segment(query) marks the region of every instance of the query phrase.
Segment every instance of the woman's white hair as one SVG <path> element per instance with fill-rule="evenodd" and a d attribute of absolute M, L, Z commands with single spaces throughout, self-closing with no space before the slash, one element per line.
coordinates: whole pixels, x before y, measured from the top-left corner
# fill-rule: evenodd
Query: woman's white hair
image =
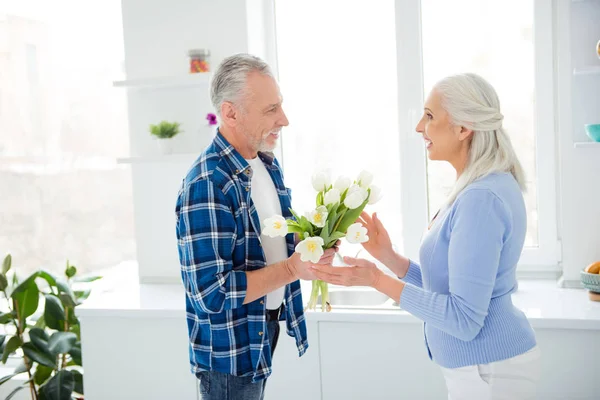
<path fill-rule="evenodd" d="M 268 64 L 258 57 L 247 54 L 241 53 L 225 58 L 220 64 L 211 82 L 210 95 L 212 104 L 218 116 L 220 117 L 221 106 L 224 102 L 239 103 L 246 94 L 246 83 L 248 74 L 255 71 L 274 78 L 271 70 Z"/>
<path fill-rule="evenodd" d="M 462 190 L 472 182 L 484 176 L 494 172 L 509 172 L 514 176 L 522 191 L 526 190 L 524 173 L 511 142 L 502 125 L 503 117 L 500 111 L 500 103 L 495 89 L 483 78 L 473 73 L 466 73 L 447 77 L 438 82 L 433 88 L 440 94 L 442 101 L 442 106 L 448 113 L 452 124 L 465 127 L 473 131 L 466 167 L 457 180 L 445 204 L 451 205 Z"/>

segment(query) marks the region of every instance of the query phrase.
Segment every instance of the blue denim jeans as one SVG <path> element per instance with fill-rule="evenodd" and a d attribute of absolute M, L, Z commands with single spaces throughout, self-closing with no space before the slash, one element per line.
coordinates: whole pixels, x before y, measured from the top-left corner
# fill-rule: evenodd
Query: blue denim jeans
<path fill-rule="evenodd" d="M 266 384 L 266 379 L 256 383 L 252 383 L 252 376 L 241 377 L 214 371 L 203 371 L 197 373 L 197 387 L 200 400 L 263 400 Z M 270 319 L 267 323 L 268 336 L 273 353 L 277 344 L 280 330 L 279 321 Z"/>

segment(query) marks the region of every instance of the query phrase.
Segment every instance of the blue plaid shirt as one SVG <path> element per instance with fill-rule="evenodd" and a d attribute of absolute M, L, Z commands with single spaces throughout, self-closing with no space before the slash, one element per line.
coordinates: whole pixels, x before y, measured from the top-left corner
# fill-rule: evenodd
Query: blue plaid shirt
<path fill-rule="evenodd" d="M 190 342 L 189 353 L 192 373 L 208 370 L 239 376 L 252 376 L 255 382 L 267 378 L 271 373 L 271 348 L 267 337 L 265 297 L 244 305 L 247 286 L 246 272 L 264 268 L 266 263 L 260 240 L 261 224 L 250 195 L 252 170 L 242 157 L 218 131 L 215 139 L 194 164 L 183 181 L 176 203 L 176 229 L 182 278 L 186 292 L 187 323 Z M 299 280 L 286 286 L 282 318 L 286 319 L 287 333 L 295 339 L 301 357 L 308 348 L 306 327 Z M 291 191 L 284 186 L 282 170 L 272 154 L 258 153 L 276 186 L 284 217 L 291 218 Z M 286 236 L 289 256 L 294 250 L 293 234 Z"/>

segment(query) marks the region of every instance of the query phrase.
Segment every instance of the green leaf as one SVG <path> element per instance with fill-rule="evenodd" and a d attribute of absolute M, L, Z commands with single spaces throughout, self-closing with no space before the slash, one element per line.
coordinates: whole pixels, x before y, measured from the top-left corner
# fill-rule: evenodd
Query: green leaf
<path fill-rule="evenodd" d="M 327 243 L 329 240 L 329 225 L 327 221 L 326 221 L 325 225 L 322 229 L 320 233 L 320 237 L 323 239 L 324 243 Z"/>
<path fill-rule="evenodd" d="M 295 226 L 288 226 L 288 233 L 304 233 L 304 231 L 301 227 L 297 226 L 293 225 Z"/>
<path fill-rule="evenodd" d="M 73 297 L 65 293 L 61 293 L 60 292 L 59 297 L 65 308 L 70 307 L 68 308 L 73 308 L 77 306 L 78 305 L 77 300 Z"/>
<path fill-rule="evenodd" d="M 38 365 L 34 374 L 34 381 L 38 386 L 41 385 L 46 382 L 51 375 L 54 370 L 55 369 L 42 365 Z"/>
<path fill-rule="evenodd" d="M 46 326 L 44 315 L 40 315 L 35 324 L 34 327 L 37 328 L 43 329 L 47 327 Z"/>
<path fill-rule="evenodd" d="M 75 382 L 74 389 L 74 391 L 78 393 L 83 395 L 84 393 L 83 378 L 83 376 L 79 371 L 75 370 L 70 370 L 73 374 Z"/>
<path fill-rule="evenodd" d="M 2 268 L 2 274 L 5 276 L 10 269 L 12 264 L 12 258 L 11 254 L 7 254 L 4 259 L 3 261 Z"/>
<path fill-rule="evenodd" d="M 89 297 L 89 296 L 91 292 L 90 288 L 82 291 L 75 291 L 74 294 L 77 300 L 78 300 L 78 304 L 80 304 Z"/>
<path fill-rule="evenodd" d="M 325 243 L 325 249 L 328 249 L 332 247 L 337 241 L 338 240 L 345 237 L 346 235 L 345 233 L 339 232 L 335 232 L 329 237 L 329 241 Z"/>
<path fill-rule="evenodd" d="M 324 197 L 323 192 L 319 192 L 316 199 L 316 203 L 317 207 L 322 206 L 324 203 Z"/>
<path fill-rule="evenodd" d="M 13 294 L 23 292 L 27 290 L 33 284 L 35 284 L 35 280 L 38 276 L 40 271 L 36 271 L 23 281 L 13 290 Z"/>
<path fill-rule="evenodd" d="M 65 309 L 60 301 L 57 296 L 50 294 L 45 295 L 46 303 L 45 308 L 44 317 L 46 324 L 49 328 L 61 331 L 64 331 Z"/>
<path fill-rule="evenodd" d="M 77 335 L 71 332 L 54 332 L 48 341 L 48 345 L 51 353 L 55 356 L 59 354 L 68 353 L 75 345 L 77 341 Z"/>
<path fill-rule="evenodd" d="M 1 273 L 0 276 L 0 290 L 3 291 L 8 287 L 8 281 L 6 276 L 5 273 Z"/>
<path fill-rule="evenodd" d="M 25 355 L 30 359 L 38 363 L 52 368 L 56 368 L 56 358 L 40 350 L 31 342 L 28 342 L 23 344 L 22 348 Z"/>
<path fill-rule="evenodd" d="M 6 364 L 8 357 L 20 347 L 22 343 L 20 338 L 16 336 L 12 336 L 5 345 L 4 350 L 2 357 L 2 363 Z"/>
<path fill-rule="evenodd" d="M 40 400 L 70 400 L 75 384 L 75 380 L 72 372 L 68 370 L 61 370 L 55 375 L 44 385 L 40 389 Z"/>
<path fill-rule="evenodd" d="M 298 214 L 291 208 L 289 208 L 289 210 L 297 222 L 300 223 L 300 218 Z"/>
<path fill-rule="evenodd" d="M 76 274 L 77 270 L 75 266 L 71 265 L 69 261 L 67 260 L 66 264 L 65 275 L 68 277 L 66 278 L 71 278 Z"/>
<path fill-rule="evenodd" d="M 34 280 L 29 278 L 19 285 L 13 292 L 11 296 L 15 305 L 15 309 L 19 318 L 24 326 L 27 318 L 35 313 L 39 304 L 39 290 Z"/>
<path fill-rule="evenodd" d="M 103 278 L 100 276 L 89 276 L 87 277 L 79 278 L 75 278 L 74 280 L 75 282 L 86 283 L 92 282 Z"/>
<path fill-rule="evenodd" d="M 15 316 L 13 312 L 11 311 L 12 312 L 4 313 L 0 313 L 0 324 L 5 324 L 11 322 L 14 318 Z"/>
<path fill-rule="evenodd" d="M 56 287 L 56 278 L 54 275 L 47 271 L 43 270 L 39 270 L 38 273 L 38 277 L 39 277 L 47 281 L 48 285 L 52 287 Z"/>
<path fill-rule="evenodd" d="M 364 209 L 368 202 L 368 198 L 362 205 L 357 208 L 353 210 L 348 209 L 338 226 L 337 231 L 346 232 L 349 226 L 356 222 L 361 213 Z"/>
<path fill-rule="evenodd" d="M 69 300 L 70 304 L 76 304 L 76 300 L 73 292 L 71 288 L 67 282 L 63 279 L 61 278 L 57 278 L 56 281 L 56 285 L 60 292 L 64 294 L 70 298 Z"/>
<path fill-rule="evenodd" d="M 29 333 L 31 343 L 33 343 L 36 348 L 40 351 L 44 353 L 49 356 L 53 356 L 50 350 L 49 343 L 49 338 L 46 332 L 42 329 L 36 328 L 32 328 Z"/>
<path fill-rule="evenodd" d="M 73 324 L 69 327 L 69 331 L 73 333 L 77 336 L 78 340 L 80 340 L 80 325 L 78 324 Z"/>
<path fill-rule="evenodd" d="M 0 345 L 1 347 L 4 343 L 6 336 L 7 335 L 0 335 Z"/>
<path fill-rule="evenodd" d="M 69 353 L 76 365 L 82 366 L 82 356 L 81 347 L 81 343 L 80 341 L 75 344 L 75 345 L 70 351 Z"/>

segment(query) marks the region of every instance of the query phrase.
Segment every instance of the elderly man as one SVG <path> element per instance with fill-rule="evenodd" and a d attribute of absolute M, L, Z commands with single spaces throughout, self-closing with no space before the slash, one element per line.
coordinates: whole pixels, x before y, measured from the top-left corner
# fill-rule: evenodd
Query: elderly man
<path fill-rule="evenodd" d="M 314 280 L 309 263 L 302 262 L 294 249 L 294 238 L 291 234 L 284 238 L 271 238 L 261 234 L 261 221 L 274 215 L 281 215 L 290 218 L 291 194 L 284 184 L 281 168 L 271 152 L 275 148 L 282 128 L 288 124 L 278 86 L 268 65 L 252 55 L 238 54 L 225 59 L 216 71 L 211 86 L 211 101 L 220 119 L 220 125 L 215 138 L 190 169 L 183 181 L 176 204 L 177 234 L 182 278 L 186 292 L 187 319 L 190 343 L 189 353 L 192 372 L 197 375 L 200 399 L 226 399 L 247 400 L 263 398 L 266 379 L 271 375 L 271 364 L 279 333 L 279 320 L 285 320 L 288 334 L 295 338 L 300 357 L 307 350 L 308 344 L 299 279 Z M 330 264 L 336 250 L 328 250 L 319 263 Z"/>

